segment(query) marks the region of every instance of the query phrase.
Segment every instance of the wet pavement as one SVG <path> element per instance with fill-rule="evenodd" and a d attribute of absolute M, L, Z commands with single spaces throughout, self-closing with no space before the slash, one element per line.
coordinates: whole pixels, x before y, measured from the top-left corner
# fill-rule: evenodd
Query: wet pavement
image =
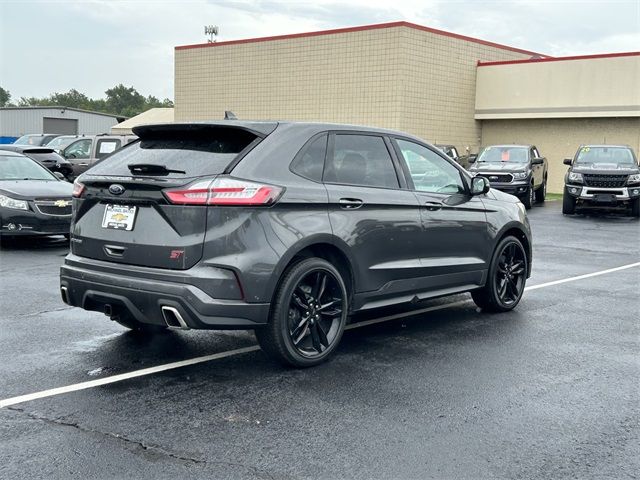
<path fill-rule="evenodd" d="M 448 308 L 347 331 L 334 359 L 319 367 L 306 370 L 283 369 L 256 351 L 107 385 L 22 403 L 0 409 L 0 478 L 331 478 L 526 478 L 637 478 L 640 465 L 640 271 L 637 267 L 528 291 L 516 311 L 499 315 L 478 314 L 468 294 L 430 302 L 420 306 L 447 304 Z M 146 339 L 135 336 L 102 315 L 64 306 L 58 294 L 58 270 L 68 247 L 60 238 L 4 243 L 0 250 L 0 400 L 255 344 L 251 332 L 175 332 Z M 534 235 L 534 270 L 530 286 L 640 262 L 640 222 L 623 216 L 562 216 L 557 200 L 529 212 Z M 356 318 L 360 321 L 402 312 L 396 308 Z"/>

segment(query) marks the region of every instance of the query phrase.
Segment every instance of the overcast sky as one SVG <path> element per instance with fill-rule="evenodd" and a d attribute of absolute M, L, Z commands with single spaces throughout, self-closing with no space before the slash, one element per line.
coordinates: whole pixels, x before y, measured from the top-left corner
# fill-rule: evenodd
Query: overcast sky
<path fill-rule="evenodd" d="M 632 51 L 640 50 L 640 0 L 561 1 L 539 0 L 505 0 L 501 1 L 445 0 L 263 0 L 116 0 L 58 1 L 0 0 L 0 86 L 10 91 L 14 101 L 23 96 L 42 96 L 75 88 L 91 97 L 102 98 L 105 90 L 119 83 L 135 87 L 141 94 L 173 99 L 173 46 L 205 42 L 204 24 L 214 24 L 220 27 L 219 41 L 292 33 L 403 20 L 551 55 L 572 55 Z"/>

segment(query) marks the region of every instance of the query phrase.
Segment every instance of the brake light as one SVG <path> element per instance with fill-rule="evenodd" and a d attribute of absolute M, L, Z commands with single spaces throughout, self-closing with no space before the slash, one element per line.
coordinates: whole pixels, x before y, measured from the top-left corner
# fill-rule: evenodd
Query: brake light
<path fill-rule="evenodd" d="M 73 189 L 72 196 L 76 198 L 82 197 L 81 196 L 85 189 L 85 185 L 80 182 L 76 180 L 73 185 Z"/>
<path fill-rule="evenodd" d="M 227 205 L 250 206 L 269 205 L 275 203 L 282 193 L 284 188 L 271 185 L 257 183 L 226 177 L 219 177 L 214 180 L 198 181 L 185 188 L 164 190 L 164 194 L 172 204 L 195 205 Z"/>

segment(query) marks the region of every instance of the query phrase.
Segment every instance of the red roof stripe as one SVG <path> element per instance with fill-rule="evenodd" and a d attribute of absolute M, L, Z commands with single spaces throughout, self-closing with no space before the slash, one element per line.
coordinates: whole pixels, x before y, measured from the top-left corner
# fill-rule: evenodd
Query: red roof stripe
<path fill-rule="evenodd" d="M 625 52 L 619 53 L 597 54 L 576 56 L 556 57 L 550 57 L 534 59 L 515 60 L 505 61 L 500 61 L 484 62 L 478 61 L 478 67 L 499 65 L 518 64 L 524 64 L 546 62 L 564 61 L 593 59 L 610 58 L 621 57 L 638 56 L 640 55 L 640 51 L 638 52 Z"/>
<path fill-rule="evenodd" d="M 511 51 L 528 55 L 542 55 L 538 53 L 496 43 L 454 33 L 423 26 L 404 21 L 393 22 L 361 26 L 318 31 L 284 35 L 244 39 L 210 43 L 176 46 L 175 50 L 215 47 L 220 46 L 281 40 L 310 37 L 353 32 L 373 30 L 396 27 L 406 27 L 471 42 Z"/>

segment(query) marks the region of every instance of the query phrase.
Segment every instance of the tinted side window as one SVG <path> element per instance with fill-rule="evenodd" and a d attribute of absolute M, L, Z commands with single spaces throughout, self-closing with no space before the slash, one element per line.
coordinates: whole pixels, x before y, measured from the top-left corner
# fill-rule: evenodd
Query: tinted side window
<path fill-rule="evenodd" d="M 449 194 L 465 192 L 465 188 L 459 171 L 446 160 L 436 153 L 429 149 L 419 144 L 412 142 L 398 139 L 397 143 L 401 151 L 413 181 L 416 190 L 434 193 L 447 193 Z"/>
<path fill-rule="evenodd" d="M 388 151 L 383 138 L 379 136 L 367 135 L 335 134 L 333 158 L 328 159 L 327 166 L 325 170 L 324 180 L 327 182 L 350 185 L 392 188 L 399 188 L 398 178 L 390 155 Z"/>
<path fill-rule="evenodd" d="M 303 177 L 320 182 L 322 178 L 326 153 L 328 135 L 325 134 L 315 139 L 308 144 L 306 144 L 296 157 L 291 166 L 291 170 L 295 173 Z"/>
<path fill-rule="evenodd" d="M 101 139 L 97 141 L 96 154 L 96 158 L 100 159 L 113 152 L 120 147 L 120 139 Z"/>

